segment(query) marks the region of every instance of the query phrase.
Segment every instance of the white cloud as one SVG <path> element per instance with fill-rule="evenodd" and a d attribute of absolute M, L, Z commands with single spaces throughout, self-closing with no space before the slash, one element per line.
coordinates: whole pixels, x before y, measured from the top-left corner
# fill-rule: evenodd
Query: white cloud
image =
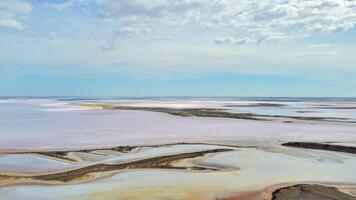
<path fill-rule="evenodd" d="M 69 0 L 62 2 L 58 3 L 54 3 L 50 1 L 44 3 L 45 6 L 53 8 L 58 10 L 62 10 L 74 8 L 76 6 L 86 6 L 90 4 L 91 0 Z"/>
<path fill-rule="evenodd" d="M 0 40 L 4 48 L 0 54 L 0 63 L 10 67 L 17 63 L 24 65 L 42 66 L 46 69 L 55 66 L 63 66 L 63 72 L 70 68 L 80 71 L 87 69 L 97 72 L 115 69 L 119 70 L 123 68 L 134 71 L 183 71 L 183 75 L 192 72 L 230 72 L 258 74 L 297 74 L 313 72 L 343 71 L 355 73 L 355 46 L 347 43 L 352 39 L 348 34 L 340 34 L 331 40 L 326 34 L 321 38 L 293 39 L 310 35 L 318 32 L 329 33 L 351 29 L 356 23 L 356 1 L 318 0 L 262 0 L 258 1 L 242 0 L 120 0 L 93 0 L 87 4 L 88 0 L 78 0 L 56 1 L 61 3 L 54 3 L 50 0 L 37 6 L 35 11 L 40 12 L 31 18 L 36 22 L 33 29 L 30 23 L 25 23 L 27 14 L 31 12 L 32 6 L 23 0 L 0 0 L 0 27 L 22 29 L 27 25 L 26 30 L 20 34 L 6 33 Z M 90 13 L 80 12 L 83 7 L 92 9 Z M 328 44 L 327 41 L 336 41 L 340 44 Z M 59 12 L 48 7 L 60 10 Z"/>
<path fill-rule="evenodd" d="M 32 5 L 25 1 L 21 0 L 1 0 L 0 3 L 0 26 L 4 27 L 9 28 L 20 30 L 24 28 L 24 26 L 17 18 L 22 15 L 29 14 L 32 10 Z"/>
<path fill-rule="evenodd" d="M 118 34 L 127 34 L 132 35 L 145 34 L 151 32 L 151 29 L 148 28 L 134 27 L 127 26 L 127 27 L 122 28 L 118 30 Z"/>
<path fill-rule="evenodd" d="M 24 28 L 24 26 L 19 22 L 13 19 L 5 17 L 1 18 L 0 19 L 0 26 L 7 27 L 7 28 L 11 28 L 20 30 Z"/>
<path fill-rule="evenodd" d="M 233 45 L 240 45 L 245 44 L 250 41 L 252 41 L 248 38 L 236 39 L 237 38 L 229 37 L 219 37 L 221 38 L 216 38 L 214 39 L 214 43 L 218 45 L 224 44 Z"/>
<path fill-rule="evenodd" d="M 101 8 L 100 12 L 102 16 L 106 17 L 110 17 L 121 16 L 119 17 L 128 16 L 139 16 L 158 17 L 164 15 L 183 15 L 192 10 L 201 8 L 205 4 L 203 1 L 191 0 L 181 0 L 177 1 L 165 0 L 122 0 L 118 1 L 114 0 L 98 0 L 99 5 Z"/>
<path fill-rule="evenodd" d="M 325 49 L 328 48 L 335 46 L 335 44 L 323 43 L 319 44 L 311 44 L 306 47 L 309 49 L 319 49 L 317 50 L 321 49 Z"/>
<path fill-rule="evenodd" d="M 228 36 L 234 38 L 245 38 L 248 34 L 248 38 L 257 42 L 274 41 L 287 38 L 302 37 L 319 32 L 331 32 L 347 30 L 353 28 L 356 24 L 356 1 L 352 0 L 266 0 L 257 1 L 243 0 L 238 1 L 234 0 L 178 0 L 174 1 L 168 0 L 97 0 L 100 11 L 100 15 L 102 19 L 117 21 L 118 23 L 128 25 L 143 26 L 153 29 L 164 26 L 175 28 L 182 26 L 186 26 L 190 28 L 203 28 L 212 34 L 216 31 L 223 31 L 233 32 L 233 34 Z M 226 43 L 233 43 L 226 39 Z M 218 39 L 217 43 L 222 43 Z"/>

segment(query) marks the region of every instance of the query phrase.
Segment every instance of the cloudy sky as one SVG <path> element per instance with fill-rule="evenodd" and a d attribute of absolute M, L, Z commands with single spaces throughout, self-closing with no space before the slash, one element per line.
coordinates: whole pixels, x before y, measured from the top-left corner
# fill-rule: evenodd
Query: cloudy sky
<path fill-rule="evenodd" d="M 0 96 L 51 96 L 55 95 L 62 96 L 356 96 L 356 0 L 42 0 L 0 0 Z"/>

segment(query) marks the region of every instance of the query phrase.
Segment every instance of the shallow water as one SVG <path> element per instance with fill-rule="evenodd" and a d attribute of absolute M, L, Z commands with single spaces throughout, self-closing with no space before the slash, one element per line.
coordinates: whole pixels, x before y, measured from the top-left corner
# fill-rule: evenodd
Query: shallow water
<path fill-rule="evenodd" d="M 171 143 L 184 141 L 219 140 L 223 139 L 228 140 L 314 140 L 343 141 L 356 141 L 356 124 L 335 123 L 327 124 L 313 122 L 297 123 L 282 123 L 278 121 L 269 122 L 261 121 L 214 118 L 184 117 L 174 116 L 168 114 L 143 111 L 115 110 L 100 110 L 86 109 L 74 105 L 70 102 L 44 99 L 36 100 L 17 100 L 11 101 L 7 99 L 0 102 L 0 149 L 26 149 L 77 148 L 143 144 L 164 143 Z M 194 100 L 195 104 L 209 105 L 217 107 L 216 99 L 211 105 L 208 102 Z M 175 104 L 174 100 L 169 104 Z"/>
<path fill-rule="evenodd" d="M 67 155 L 79 158 L 79 162 L 69 162 L 67 161 L 49 157 L 45 157 L 34 154 L 9 154 L 0 156 L 0 172 L 11 173 L 42 173 L 67 169 L 76 167 L 96 164 L 101 163 L 108 163 L 112 164 L 128 162 L 148 158 L 171 155 L 183 153 L 187 153 L 201 151 L 216 149 L 227 148 L 227 147 L 212 145 L 175 145 L 173 146 L 151 147 L 141 147 L 137 150 L 133 150 L 133 152 L 123 153 L 111 151 L 106 151 L 108 152 L 97 154 L 101 151 L 95 151 L 90 153 L 76 152 L 71 152 Z"/>
<path fill-rule="evenodd" d="M 174 145 L 174 146 L 152 147 L 144 147 L 137 152 L 123 154 L 120 156 L 106 160 L 106 162 L 115 163 L 119 163 L 131 161 L 140 159 L 145 158 L 157 157 L 162 156 L 178 154 L 183 153 L 187 153 L 201 151 L 216 149 L 227 148 L 227 147 L 218 146 L 214 145 Z"/>
<path fill-rule="evenodd" d="M 102 199 L 108 200 L 120 198 L 137 199 L 213 199 L 220 195 L 225 195 L 231 192 L 248 191 L 260 190 L 268 186 L 281 183 L 292 182 L 319 181 L 324 182 L 356 184 L 356 176 L 353 169 L 356 165 L 356 159 L 355 155 L 342 153 L 319 151 L 312 150 L 311 154 L 309 150 L 292 149 L 284 148 L 288 151 L 297 151 L 297 155 L 291 155 L 291 152 L 283 152 L 279 153 L 269 152 L 248 148 L 240 148 L 239 151 L 221 153 L 203 158 L 194 159 L 190 161 L 232 166 L 240 170 L 220 172 L 182 172 L 171 170 L 135 170 L 119 173 L 111 177 L 101 179 L 87 183 L 54 186 L 34 185 L 12 186 L 0 188 L 0 195 L 1 199 L 21 200 L 26 199 Z M 319 158 L 327 156 L 331 159 L 326 160 Z M 309 156 L 300 156 L 301 151 Z"/>
<path fill-rule="evenodd" d="M 11 154 L 13 155 L 1 155 L 0 158 L 0 172 L 4 172 L 13 173 L 15 172 L 20 173 L 30 173 L 47 172 L 54 171 L 59 169 L 68 168 L 73 166 L 73 164 L 68 163 L 55 160 L 35 155 L 23 154 L 15 155 Z"/>
<path fill-rule="evenodd" d="M 202 164 L 206 166 L 223 166 L 226 171 L 212 172 L 195 172 L 152 169 L 148 170 L 127 170 L 114 175 L 85 183 L 62 185 L 14 185 L 0 188 L 0 200 L 55 199 L 83 200 L 92 199 L 98 200 L 137 199 L 213 199 L 230 193 L 259 190 L 265 187 L 286 182 L 295 182 L 314 181 L 356 184 L 355 168 L 356 164 L 356 156 L 351 154 L 283 147 L 279 145 L 281 141 L 305 140 L 310 141 L 327 141 L 354 146 L 356 139 L 356 124 L 348 123 L 330 123 L 310 121 L 301 121 L 297 123 L 283 123 L 279 121 L 258 121 L 216 118 L 182 117 L 156 112 L 120 110 L 97 110 L 75 105 L 72 103 L 95 102 L 110 102 L 141 106 L 161 106 L 175 108 L 224 108 L 234 112 L 247 112 L 270 115 L 344 117 L 356 120 L 355 100 L 345 100 L 283 99 L 212 99 L 111 99 L 107 100 L 63 99 L 0 99 L 0 150 L 65 149 L 127 145 L 175 143 L 179 142 L 226 141 L 233 145 L 235 140 L 241 145 L 246 141 L 253 141 L 261 146 L 257 148 L 241 148 L 237 151 L 220 153 L 202 158 L 184 160 L 175 164 L 184 165 Z M 30 173 L 60 170 L 70 167 L 104 162 L 117 163 L 152 157 L 219 148 L 226 148 L 212 145 L 173 145 L 175 146 L 144 147 L 136 151 L 125 153 L 98 151 L 99 154 L 79 153 L 70 154 L 86 160 L 75 164 L 34 155 L 0 155 L 0 172 Z M 277 103 L 285 106 L 254 107 L 255 103 Z M 226 107 L 226 105 L 234 105 L 238 107 Z"/>
<path fill-rule="evenodd" d="M 124 105 L 147 107 L 156 107 L 179 108 L 216 108 L 225 109 L 236 112 L 249 113 L 264 115 L 298 116 L 317 117 L 328 117 L 347 118 L 351 121 L 356 121 L 356 99 L 339 99 L 335 100 L 321 99 L 305 99 L 301 98 L 283 99 L 274 98 L 261 100 L 251 99 L 250 100 L 232 99 L 214 98 L 208 99 L 176 99 L 158 99 L 154 100 L 150 99 L 130 99 L 100 100 L 99 102 L 108 103 L 118 103 Z M 265 104 L 265 106 L 255 106 L 260 104 Z M 97 100 L 91 101 L 92 102 L 98 102 Z M 274 105 L 281 105 L 279 106 L 272 106 Z"/>

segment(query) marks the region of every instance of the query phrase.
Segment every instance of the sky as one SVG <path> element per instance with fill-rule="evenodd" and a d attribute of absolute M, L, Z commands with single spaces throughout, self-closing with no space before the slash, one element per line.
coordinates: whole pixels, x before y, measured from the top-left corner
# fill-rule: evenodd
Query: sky
<path fill-rule="evenodd" d="M 356 97 L 356 0 L 0 0 L 0 96 L 249 96 Z"/>

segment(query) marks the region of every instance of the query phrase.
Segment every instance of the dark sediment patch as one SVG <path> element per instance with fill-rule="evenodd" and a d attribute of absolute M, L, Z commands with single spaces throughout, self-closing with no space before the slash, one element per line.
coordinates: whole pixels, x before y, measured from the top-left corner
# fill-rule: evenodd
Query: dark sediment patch
<path fill-rule="evenodd" d="M 207 167 L 196 166 L 188 167 L 176 167 L 172 165 L 172 162 L 177 161 L 184 159 L 193 158 L 205 155 L 206 154 L 216 153 L 230 151 L 234 151 L 231 149 L 212 149 L 214 150 L 209 150 L 189 153 L 185 153 L 172 155 L 149 158 L 130 162 L 126 163 L 114 164 L 97 164 L 67 171 L 49 174 L 42 175 L 26 176 L 6 176 L 9 178 L 30 178 L 36 180 L 50 181 L 54 181 L 67 182 L 77 178 L 83 177 L 91 173 L 112 171 L 128 169 L 145 169 L 149 168 L 156 169 L 160 168 L 169 169 L 192 170 L 199 170 L 197 171 L 206 170 L 220 170 L 215 168 Z"/>
<path fill-rule="evenodd" d="M 348 106 L 343 107 L 331 106 L 319 106 L 321 107 L 316 107 L 314 108 L 321 109 L 336 109 L 334 110 L 340 109 L 342 110 L 347 109 L 345 110 L 350 109 L 351 110 L 356 109 L 356 107 L 346 107 Z"/>
<path fill-rule="evenodd" d="M 276 115 L 272 115 L 269 117 L 282 118 L 289 118 L 299 120 L 305 120 L 318 121 L 335 122 L 353 123 L 355 123 L 355 121 L 345 121 L 350 119 L 346 118 L 342 118 L 332 117 L 315 117 L 297 116 L 290 116 Z"/>
<path fill-rule="evenodd" d="M 73 150 L 55 151 L 31 151 L 21 152 L 17 152 L 7 153 L 10 154 L 37 154 L 41 155 L 55 158 L 59 159 L 66 160 L 74 162 L 78 162 L 77 161 L 69 157 L 68 158 L 68 153 L 73 152 L 92 153 L 95 151 L 102 150 L 109 150 L 123 153 L 127 153 L 131 151 L 137 147 L 135 146 L 119 146 L 117 147 L 104 148 L 86 149 Z"/>
<path fill-rule="evenodd" d="M 225 105 L 225 107 L 283 107 L 287 106 L 283 104 L 269 103 L 256 103 L 254 104 L 238 105 L 233 105 L 235 104 L 229 105 Z"/>
<path fill-rule="evenodd" d="M 226 112 L 225 109 L 221 109 L 201 108 L 193 108 L 179 109 L 171 108 L 149 107 L 137 107 L 129 106 L 107 105 L 99 105 L 104 109 L 111 109 L 132 110 L 136 110 L 147 111 L 160 112 L 178 116 L 187 117 L 207 117 L 228 118 L 240 119 L 261 120 L 266 120 L 268 119 L 259 118 L 259 116 L 251 113 L 238 113 Z"/>
<path fill-rule="evenodd" d="M 309 111 L 302 110 L 298 111 L 295 112 L 299 113 L 316 113 L 316 111 Z"/>
<path fill-rule="evenodd" d="M 165 113 L 178 116 L 187 117 L 206 117 L 225 118 L 240 119 L 255 120 L 270 121 L 276 119 L 284 119 L 286 118 L 298 120 L 305 120 L 320 121 L 333 122 L 356 123 L 355 121 L 348 121 L 348 118 L 324 117 L 317 117 L 295 116 L 273 115 L 266 115 L 250 113 L 245 113 L 229 112 L 225 109 L 203 108 L 185 108 L 181 109 L 175 108 L 151 107 L 146 107 L 126 106 L 114 104 L 83 104 L 87 106 L 92 106 L 99 107 L 103 109 L 133 110 L 148 111 Z"/>
<path fill-rule="evenodd" d="M 293 123 L 293 121 L 287 120 L 283 121 L 281 122 L 283 123 Z"/>
<path fill-rule="evenodd" d="M 127 153 L 135 149 L 137 147 L 135 146 L 117 146 L 119 147 L 103 148 L 88 149 L 84 149 L 77 151 L 79 152 L 92 153 L 93 151 L 104 150 L 109 150 L 123 153 Z"/>
<path fill-rule="evenodd" d="M 69 155 L 66 155 L 70 152 L 64 152 L 58 151 L 56 152 L 36 152 L 36 154 L 44 155 L 44 156 L 56 158 L 64 160 L 73 161 L 71 162 L 75 162 L 77 161 L 71 158 L 67 156 Z"/>
<path fill-rule="evenodd" d="M 356 154 L 356 147 L 346 146 L 329 144 L 310 142 L 289 142 L 287 143 L 283 143 L 282 145 L 284 146 L 301 148 L 312 149 L 322 150 L 331 151 L 342 152 L 347 153 Z"/>
<path fill-rule="evenodd" d="M 314 185 L 300 184 L 302 185 L 298 185 L 287 187 L 281 188 L 273 192 L 272 196 L 272 200 L 356 200 L 356 197 L 349 195 L 338 190 L 337 188 L 333 187 L 326 186 L 320 185 Z"/>
<path fill-rule="evenodd" d="M 78 160 L 76 160 L 68 156 L 69 153 L 74 152 L 80 152 L 94 154 L 99 154 L 94 151 L 105 150 L 107 150 L 119 152 L 124 153 L 128 153 L 132 151 L 137 148 L 146 147 L 154 148 L 165 147 L 175 145 L 212 145 L 224 147 L 239 148 L 256 148 L 259 146 L 253 145 L 232 145 L 216 143 L 194 142 L 175 142 L 177 143 L 159 144 L 148 145 L 128 146 L 105 147 L 97 148 L 76 149 L 62 150 L 47 150 L 31 151 L 11 150 L 2 152 L 2 154 L 37 154 L 49 157 L 54 158 L 70 161 L 74 162 L 78 162 Z"/>

